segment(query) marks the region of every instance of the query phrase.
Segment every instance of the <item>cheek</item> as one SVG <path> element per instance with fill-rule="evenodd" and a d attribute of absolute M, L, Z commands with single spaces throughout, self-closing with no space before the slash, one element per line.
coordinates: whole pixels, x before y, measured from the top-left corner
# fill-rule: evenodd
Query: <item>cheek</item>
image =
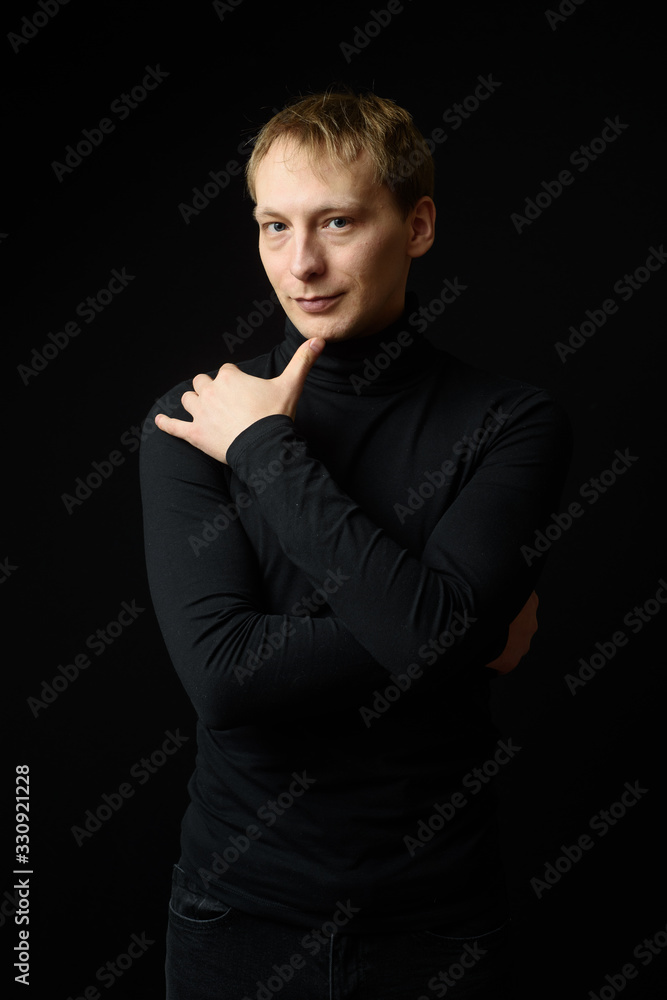
<path fill-rule="evenodd" d="M 271 285 L 275 287 L 279 284 L 282 271 L 278 257 L 275 253 L 267 252 L 263 252 L 260 246 L 259 254 L 262 265 Z"/>
<path fill-rule="evenodd" d="M 260 241 L 259 248 L 259 254 L 261 262 L 267 274 L 272 271 L 271 264 L 270 255 L 264 252 L 261 242 Z"/>
<path fill-rule="evenodd" d="M 363 280 L 374 272 L 377 266 L 378 253 L 379 249 L 374 240 L 364 240 L 344 250 L 336 262 L 339 268 L 347 273 Z"/>
<path fill-rule="evenodd" d="M 388 243 L 382 242 L 366 241 L 354 248 L 354 252 L 348 255 L 345 260 L 341 262 L 340 267 L 354 282 L 359 288 L 370 291 L 379 291 L 386 285 L 394 285 L 401 273 L 403 265 L 403 261 L 396 247 Z"/>

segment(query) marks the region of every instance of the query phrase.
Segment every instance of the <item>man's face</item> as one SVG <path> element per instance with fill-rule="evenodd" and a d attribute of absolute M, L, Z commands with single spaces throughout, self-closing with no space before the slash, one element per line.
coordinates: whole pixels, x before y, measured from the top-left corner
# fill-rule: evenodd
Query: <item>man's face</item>
<path fill-rule="evenodd" d="M 367 335 L 381 330 L 401 315 L 410 261 L 415 254 L 410 252 L 411 216 L 403 220 L 391 190 L 373 182 L 371 163 L 365 153 L 348 168 L 340 168 L 324 157 L 312 165 L 305 151 L 281 141 L 274 143 L 256 170 L 255 189 L 257 204 L 254 214 L 260 226 L 259 251 L 266 273 L 288 317 L 305 338 L 320 337 L 330 341 Z"/>

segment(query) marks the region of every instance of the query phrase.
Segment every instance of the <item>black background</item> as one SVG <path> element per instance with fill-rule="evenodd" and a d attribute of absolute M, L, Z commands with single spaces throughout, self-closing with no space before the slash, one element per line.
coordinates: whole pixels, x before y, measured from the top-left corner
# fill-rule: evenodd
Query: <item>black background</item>
<path fill-rule="evenodd" d="M 553 542 L 540 587 L 540 629 L 529 656 L 513 674 L 494 682 L 493 699 L 499 730 L 523 749 L 501 774 L 503 842 L 514 922 L 520 997 L 589 997 L 631 961 L 638 973 L 622 990 L 627 999 L 660 997 L 667 979 L 664 952 L 645 966 L 632 951 L 667 927 L 664 870 L 664 623 L 667 613 L 654 599 L 667 570 L 657 498 L 663 434 L 664 266 L 624 301 L 613 285 L 636 270 L 664 240 L 664 60 L 653 15 L 638 4 L 564 3 L 571 13 L 550 24 L 543 5 L 407 3 L 357 53 L 342 49 L 384 4 L 263 5 L 246 0 L 219 11 L 210 3 L 69 2 L 37 30 L 23 22 L 43 9 L 27 2 L 4 9 L 4 60 L 10 84 L 3 97 L 5 190 L 0 253 L 13 318 L 4 331 L 7 533 L 0 556 L 6 613 L 5 674 L 12 687 L 2 795 L 9 817 L 2 868 L 2 988 L 14 985 L 12 785 L 16 763 L 31 768 L 31 860 L 30 933 L 32 996 L 67 999 L 95 986 L 108 995 L 96 971 L 126 951 L 133 933 L 155 942 L 109 987 L 112 998 L 163 996 L 163 944 L 170 877 L 194 754 L 194 713 L 170 665 L 151 609 L 143 560 L 137 452 L 130 442 L 153 401 L 182 379 L 261 352 L 281 335 L 282 321 L 275 313 L 234 351 L 222 339 L 271 292 L 256 253 L 256 232 L 240 175 L 186 223 L 180 208 L 230 161 L 246 162 L 238 147 L 287 99 L 340 82 L 394 99 L 411 111 L 425 136 L 440 127 L 448 136 L 436 149 L 438 237 L 432 252 L 415 266 L 412 282 L 425 304 L 438 295 L 444 279 L 457 277 L 467 290 L 428 335 L 466 361 L 550 388 L 571 414 L 577 445 L 561 508 L 579 500 L 585 513 Z M 135 277 L 107 306 L 36 373 L 25 376 L 44 346 L 122 268 Z M 520 233 L 510 217 L 568 167 L 575 180 Z M 555 347 L 610 297 L 619 310 L 563 362 Z M 79 846 L 71 830 L 128 780 L 135 793 Z M 545 891 L 530 882 L 586 832 L 596 845 Z M 627 781 L 648 789 L 604 837 L 591 833 L 590 819 L 619 800 Z M 621 628 L 629 640 L 573 695 L 565 681 Z M 570 164 L 569 156 L 617 117 L 627 127 L 583 172 Z M 115 130 L 60 179 L 52 166 L 107 116 Z M 141 785 L 130 769 L 178 729 L 189 740 Z M 489 75 L 501 85 L 455 130 L 442 116 Z M 85 642 L 131 602 L 144 611 L 97 657 Z M 582 485 L 610 467 L 617 449 L 636 458 L 593 505 L 579 495 Z M 157 65 L 168 76 L 123 120 L 109 108 Z M 63 499 L 114 451 L 123 461 L 83 501 L 67 506 Z M 88 652 L 91 664 L 41 708 L 32 703 L 77 655 Z M 623 618 L 652 599 L 648 620 L 634 632 Z"/>

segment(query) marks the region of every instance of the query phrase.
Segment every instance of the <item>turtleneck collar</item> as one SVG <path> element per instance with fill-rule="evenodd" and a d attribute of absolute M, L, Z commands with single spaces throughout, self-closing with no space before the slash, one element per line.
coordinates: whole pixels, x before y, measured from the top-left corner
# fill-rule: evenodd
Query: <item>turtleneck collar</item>
<path fill-rule="evenodd" d="M 357 395 L 381 394 L 406 388 L 432 372 L 434 363 L 442 355 L 420 334 L 416 334 L 409 325 L 408 316 L 418 308 L 417 295 L 407 292 L 403 314 L 399 319 L 376 334 L 327 343 L 323 351 L 309 373 L 308 380 L 336 392 Z M 305 339 L 291 320 L 286 319 L 284 339 L 278 347 L 278 352 L 286 364 Z"/>

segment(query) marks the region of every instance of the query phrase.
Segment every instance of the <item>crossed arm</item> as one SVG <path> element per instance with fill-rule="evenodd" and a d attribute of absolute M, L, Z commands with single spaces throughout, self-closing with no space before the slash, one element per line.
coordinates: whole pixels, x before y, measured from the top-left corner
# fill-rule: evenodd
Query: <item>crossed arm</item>
<path fill-rule="evenodd" d="M 193 391 L 185 393 L 182 399 L 183 406 L 193 419 L 185 422 L 159 413 L 154 420 L 159 429 L 190 444 L 215 460 L 226 465 L 229 450 L 242 433 L 253 424 L 266 417 L 281 415 L 293 419 L 308 373 L 325 347 L 324 341 L 317 338 L 306 341 L 297 351 L 281 375 L 272 379 L 261 379 L 246 374 L 233 365 L 223 365 L 215 379 L 203 374 L 193 379 Z M 531 640 L 537 628 L 537 595 L 533 592 L 519 613 L 509 625 L 507 643 L 501 655 L 486 665 L 502 674 L 513 670 L 529 650 Z"/>

